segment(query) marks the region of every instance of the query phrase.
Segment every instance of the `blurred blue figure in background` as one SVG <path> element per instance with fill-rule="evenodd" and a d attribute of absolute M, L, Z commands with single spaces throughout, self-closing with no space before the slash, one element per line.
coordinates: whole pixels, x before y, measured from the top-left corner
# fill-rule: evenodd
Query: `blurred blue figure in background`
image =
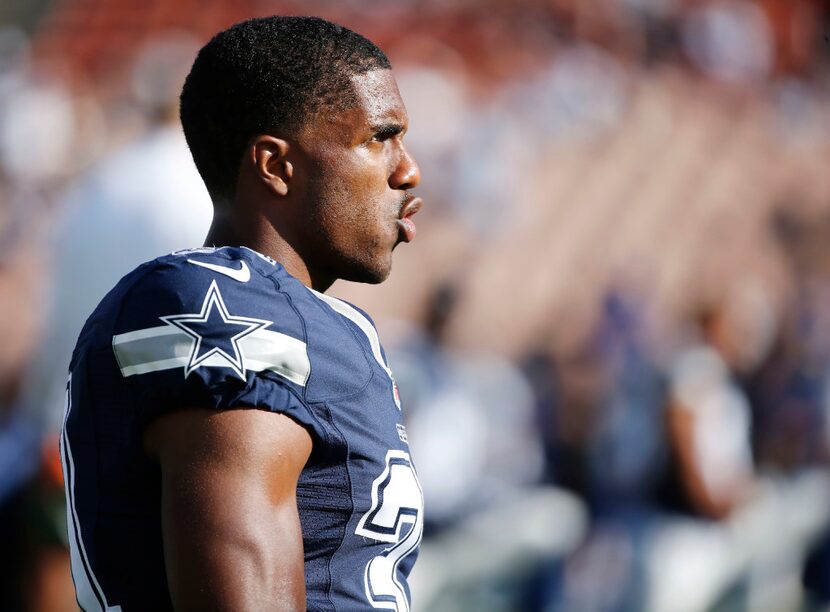
<path fill-rule="evenodd" d="M 648 581 L 645 550 L 650 532 L 659 518 L 659 488 L 666 476 L 668 449 L 663 425 L 666 396 L 665 376 L 656 363 L 647 343 L 643 307 L 634 293 L 613 288 L 606 295 L 599 318 L 586 345 L 576 353 L 549 360 L 548 375 L 534 375 L 541 418 L 550 425 L 546 439 L 549 478 L 579 493 L 587 502 L 592 522 L 586 538 L 563 564 L 548 564 L 538 576 L 536 609 L 593 612 L 645 610 Z M 559 388 L 549 385 L 554 369 L 562 380 Z M 528 371 L 538 370 L 538 363 Z"/>
<path fill-rule="evenodd" d="M 597 513 L 636 511 L 653 503 L 656 488 L 664 476 L 662 467 L 668 456 L 662 425 L 666 388 L 665 380 L 645 342 L 641 309 L 634 298 L 619 290 L 611 290 L 606 298 L 598 338 L 611 380 L 611 385 L 591 449 L 592 499 Z"/>

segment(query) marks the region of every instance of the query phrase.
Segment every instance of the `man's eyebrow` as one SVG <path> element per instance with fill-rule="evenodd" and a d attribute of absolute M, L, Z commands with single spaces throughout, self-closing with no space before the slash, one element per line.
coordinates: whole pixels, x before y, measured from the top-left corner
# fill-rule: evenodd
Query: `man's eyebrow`
<path fill-rule="evenodd" d="M 385 138 L 389 138 L 405 132 L 405 127 L 402 123 L 394 122 L 385 122 L 372 126 L 372 131 L 376 137 Z"/>

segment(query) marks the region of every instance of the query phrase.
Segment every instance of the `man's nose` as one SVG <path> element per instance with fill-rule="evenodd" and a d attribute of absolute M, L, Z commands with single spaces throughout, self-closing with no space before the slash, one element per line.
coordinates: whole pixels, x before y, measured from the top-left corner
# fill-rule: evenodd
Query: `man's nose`
<path fill-rule="evenodd" d="M 416 187 L 420 182 L 421 178 L 419 166 L 409 152 L 403 148 L 399 163 L 390 177 L 389 184 L 393 189 L 406 190 Z"/>

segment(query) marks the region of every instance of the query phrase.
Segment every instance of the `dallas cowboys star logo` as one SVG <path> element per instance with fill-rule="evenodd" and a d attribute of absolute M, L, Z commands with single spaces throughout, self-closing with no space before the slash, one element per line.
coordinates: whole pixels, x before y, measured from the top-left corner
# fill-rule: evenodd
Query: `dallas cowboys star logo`
<path fill-rule="evenodd" d="M 215 280 L 211 284 L 203 302 L 200 313 L 162 316 L 161 320 L 182 330 L 194 339 L 188 363 L 184 373 L 185 378 L 200 366 L 217 367 L 214 359 L 210 364 L 205 363 L 210 357 L 219 356 L 223 362 L 222 367 L 230 367 L 242 380 L 246 380 L 246 369 L 244 356 L 239 347 L 239 341 L 254 332 L 271 324 L 271 321 L 231 315 L 228 311 Z"/>

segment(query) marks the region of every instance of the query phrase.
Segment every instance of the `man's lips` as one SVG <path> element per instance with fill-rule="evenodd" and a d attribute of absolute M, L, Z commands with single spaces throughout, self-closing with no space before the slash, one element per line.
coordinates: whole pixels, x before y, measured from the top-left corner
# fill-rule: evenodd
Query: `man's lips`
<path fill-rule="evenodd" d="M 420 210 L 423 205 L 423 199 L 416 197 L 408 196 L 400 210 L 397 222 L 402 240 L 407 243 L 412 241 L 416 234 L 416 226 L 414 222 L 411 218 Z"/>

